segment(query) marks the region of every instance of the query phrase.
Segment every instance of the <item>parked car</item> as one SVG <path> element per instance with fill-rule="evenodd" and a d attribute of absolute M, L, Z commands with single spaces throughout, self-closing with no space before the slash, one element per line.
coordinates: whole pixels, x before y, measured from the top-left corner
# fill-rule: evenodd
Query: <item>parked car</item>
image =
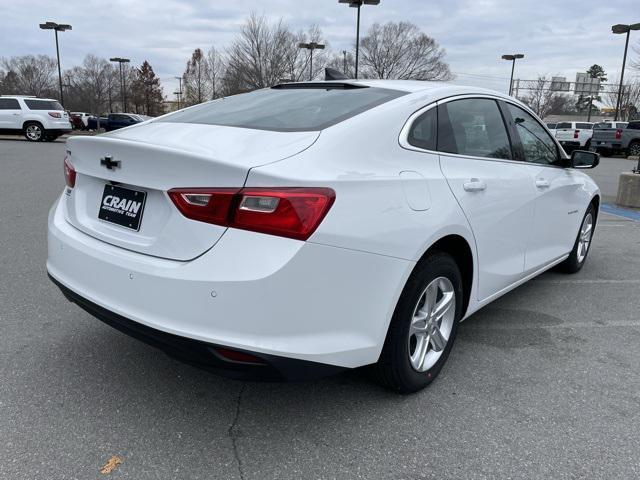
<path fill-rule="evenodd" d="M 399 392 L 419 391 L 437 376 L 452 348 L 459 322 L 505 293 L 556 265 L 566 272 L 578 272 L 586 261 L 598 215 L 601 194 L 593 180 L 579 169 L 596 167 L 599 157 L 595 152 L 575 151 L 569 158 L 540 119 L 520 101 L 495 91 L 433 82 L 376 80 L 291 83 L 197 105 L 126 129 L 97 136 L 69 138 L 64 162 L 66 187 L 49 214 L 47 268 L 50 276 L 68 298 L 106 323 L 194 364 L 238 377 L 301 379 L 367 365 L 382 383 Z"/>
<path fill-rule="evenodd" d="M 104 129 L 108 122 L 108 118 L 106 115 L 100 116 L 94 116 L 89 117 L 87 121 L 87 128 L 90 130 L 97 130 L 100 128 Z"/>
<path fill-rule="evenodd" d="M 555 136 L 566 151 L 579 148 L 589 149 L 593 132 L 593 123 L 589 122 L 557 122 Z"/>
<path fill-rule="evenodd" d="M 136 114 L 124 113 L 109 113 L 108 118 L 105 129 L 108 131 L 110 131 L 129 126 L 145 121 Z"/>
<path fill-rule="evenodd" d="M 69 119 L 73 129 L 78 130 L 83 130 L 85 129 L 85 125 L 84 125 L 80 116 L 73 113 L 68 112 L 69 116 Z"/>
<path fill-rule="evenodd" d="M 67 113 L 57 100 L 27 96 L 1 95 L 0 100 L 0 134 L 23 135 L 28 141 L 53 141 L 60 136 L 71 131 L 72 127 Z"/>
<path fill-rule="evenodd" d="M 93 116 L 92 114 L 85 112 L 71 112 L 71 117 L 73 118 L 74 116 L 80 119 L 82 126 L 83 129 L 87 129 L 89 125 L 88 122 L 89 122 L 89 118 Z"/>
<path fill-rule="evenodd" d="M 557 123 L 546 123 L 546 125 L 552 135 L 555 136 L 556 132 L 556 127 Z"/>
<path fill-rule="evenodd" d="M 614 124 L 600 124 L 595 126 L 592 146 L 599 152 L 606 156 L 610 156 L 616 154 L 622 154 L 628 156 L 640 156 L 640 119 L 639 121 L 623 122 L 618 122 Z"/>

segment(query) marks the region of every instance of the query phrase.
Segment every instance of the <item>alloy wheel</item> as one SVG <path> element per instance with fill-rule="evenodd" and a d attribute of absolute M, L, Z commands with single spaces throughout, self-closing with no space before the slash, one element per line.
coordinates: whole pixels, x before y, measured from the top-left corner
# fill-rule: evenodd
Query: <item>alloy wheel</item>
<path fill-rule="evenodd" d="M 577 251 L 577 259 L 579 263 L 583 262 L 587 255 L 589 247 L 591 242 L 591 238 L 593 229 L 593 217 L 590 211 L 585 217 L 582 224 L 579 235 Z"/>
<path fill-rule="evenodd" d="M 430 369 L 439 359 L 446 347 L 450 337 L 455 317 L 456 304 L 455 291 L 452 283 L 447 277 L 439 277 L 428 284 L 420 296 L 413 312 L 408 338 L 408 353 L 410 362 L 414 370 L 424 372 Z"/>
<path fill-rule="evenodd" d="M 32 125 L 27 126 L 26 131 L 26 136 L 27 136 L 29 140 L 36 141 L 40 140 L 42 136 L 42 129 L 37 125 L 32 124 Z"/>

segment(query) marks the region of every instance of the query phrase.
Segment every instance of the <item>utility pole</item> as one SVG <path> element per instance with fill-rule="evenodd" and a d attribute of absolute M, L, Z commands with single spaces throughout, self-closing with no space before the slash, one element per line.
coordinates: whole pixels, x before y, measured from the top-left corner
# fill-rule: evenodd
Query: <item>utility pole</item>
<path fill-rule="evenodd" d="M 60 24 L 53 22 L 46 22 L 39 25 L 40 29 L 49 30 L 53 29 L 55 33 L 55 37 L 57 60 L 57 65 L 59 77 L 59 85 L 60 103 L 64 106 L 63 90 L 60 58 L 58 36 L 58 31 L 63 32 L 67 30 L 72 30 L 72 26 L 68 24 Z"/>
<path fill-rule="evenodd" d="M 302 42 L 303 43 L 299 43 L 298 47 L 302 49 L 306 49 L 310 51 L 310 62 L 309 81 L 313 80 L 313 51 L 316 49 L 324 49 L 326 45 L 313 42 L 306 43 Z"/>
<path fill-rule="evenodd" d="M 360 12 L 362 5 L 379 5 L 380 0 L 339 0 L 339 3 L 344 3 L 349 5 L 349 7 L 357 8 L 356 42 L 355 65 L 355 79 L 358 79 L 359 61 L 359 50 L 360 28 Z"/>
<path fill-rule="evenodd" d="M 617 34 L 625 34 L 626 32 L 626 37 L 621 74 L 615 113 L 614 121 L 618 120 L 619 113 L 622 107 L 622 102 L 623 82 L 629 41 L 630 35 L 630 30 L 640 30 L 640 22 L 635 24 L 628 25 L 622 24 L 617 24 L 612 26 L 612 33 Z"/>
<path fill-rule="evenodd" d="M 110 58 L 110 61 L 119 63 L 120 70 L 121 84 L 121 91 L 123 107 L 123 112 L 127 112 L 126 95 L 126 82 L 124 73 L 123 68 L 123 64 L 130 62 L 130 59 L 126 58 L 116 57 L 112 57 L 114 58 Z"/>
<path fill-rule="evenodd" d="M 343 55 L 343 72 L 345 75 L 346 77 L 347 73 L 347 51 L 345 50 L 342 51 Z"/>
<path fill-rule="evenodd" d="M 179 80 L 179 89 L 177 93 L 178 103 L 178 110 L 180 109 L 182 90 L 182 76 L 177 76 L 173 78 L 175 78 Z"/>

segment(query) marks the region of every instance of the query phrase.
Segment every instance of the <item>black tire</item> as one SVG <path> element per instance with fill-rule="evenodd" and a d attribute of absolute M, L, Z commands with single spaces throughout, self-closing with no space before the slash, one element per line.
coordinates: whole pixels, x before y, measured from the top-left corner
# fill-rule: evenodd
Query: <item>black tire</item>
<path fill-rule="evenodd" d="M 595 228 L 596 214 L 593 204 L 590 204 L 580 224 L 580 227 L 572 250 L 568 258 L 558 265 L 558 270 L 570 274 L 576 273 L 581 270 L 586 262 L 590 248 Z M 586 252 L 583 257 L 579 253 L 581 235 L 583 226 L 586 220 L 589 215 L 591 215 L 592 225 L 589 235 L 589 240 Z"/>
<path fill-rule="evenodd" d="M 43 141 L 50 142 L 54 142 L 59 136 L 60 135 L 49 133 L 45 133 L 44 138 L 43 136 Z"/>
<path fill-rule="evenodd" d="M 43 127 L 39 122 L 27 122 L 24 126 L 23 132 L 25 137 L 28 141 L 36 142 L 43 141 L 46 135 L 46 131 Z"/>
<path fill-rule="evenodd" d="M 445 253 L 438 252 L 430 255 L 421 261 L 415 268 L 403 290 L 393 315 L 378 363 L 372 366 L 372 372 L 375 379 L 384 386 L 400 393 L 410 393 L 418 391 L 430 384 L 438 375 L 448 357 L 455 339 L 459 322 L 462 315 L 463 295 L 462 278 L 459 268 L 451 256 Z M 415 310 L 427 286 L 439 277 L 444 277 L 450 281 L 455 293 L 455 314 L 447 342 L 438 359 L 428 370 L 420 372 L 413 367 L 410 360 L 410 339 L 409 330 Z"/>
<path fill-rule="evenodd" d="M 640 156 L 640 141 L 634 141 L 629 144 L 626 154 L 627 157 L 632 156 Z"/>

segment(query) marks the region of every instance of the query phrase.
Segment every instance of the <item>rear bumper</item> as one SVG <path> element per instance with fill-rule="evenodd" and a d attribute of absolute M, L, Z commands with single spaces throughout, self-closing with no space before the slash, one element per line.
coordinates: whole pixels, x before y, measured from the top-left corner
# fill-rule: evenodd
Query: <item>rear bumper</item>
<path fill-rule="evenodd" d="M 598 149 L 621 150 L 624 150 L 621 143 L 620 142 L 610 141 L 592 141 L 592 147 L 594 147 Z"/>
<path fill-rule="evenodd" d="M 560 139 L 560 144 L 565 148 L 578 148 L 582 146 L 580 142 L 579 141 L 561 140 Z"/>
<path fill-rule="evenodd" d="M 192 340 L 249 352 L 340 367 L 351 368 L 377 362 L 397 300 L 414 263 L 400 259 L 239 230 L 229 229 L 213 248 L 191 261 L 172 261 L 133 252 L 106 243 L 77 230 L 66 221 L 59 201 L 52 209 L 49 217 L 47 270 L 55 282 L 82 300 L 143 327 Z"/>
<path fill-rule="evenodd" d="M 241 351 L 261 359 L 263 363 L 248 363 L 229 360 L 217 353 L 216 348 L 220 346 L 160 331 L 133 321 L 100 306 L 84 298 L 63 285 L 50 275 L 50 279 L 58 286 L 67 299 L 106 324 L 122 332 L 147 344 L 160 349 L 170 356 L 191 365 L 232 378 L 247 380 L 276 381 L 296 381 L 320 378 L 340 372 L 345 368 L 330 365 L 253 352 Z"/>

